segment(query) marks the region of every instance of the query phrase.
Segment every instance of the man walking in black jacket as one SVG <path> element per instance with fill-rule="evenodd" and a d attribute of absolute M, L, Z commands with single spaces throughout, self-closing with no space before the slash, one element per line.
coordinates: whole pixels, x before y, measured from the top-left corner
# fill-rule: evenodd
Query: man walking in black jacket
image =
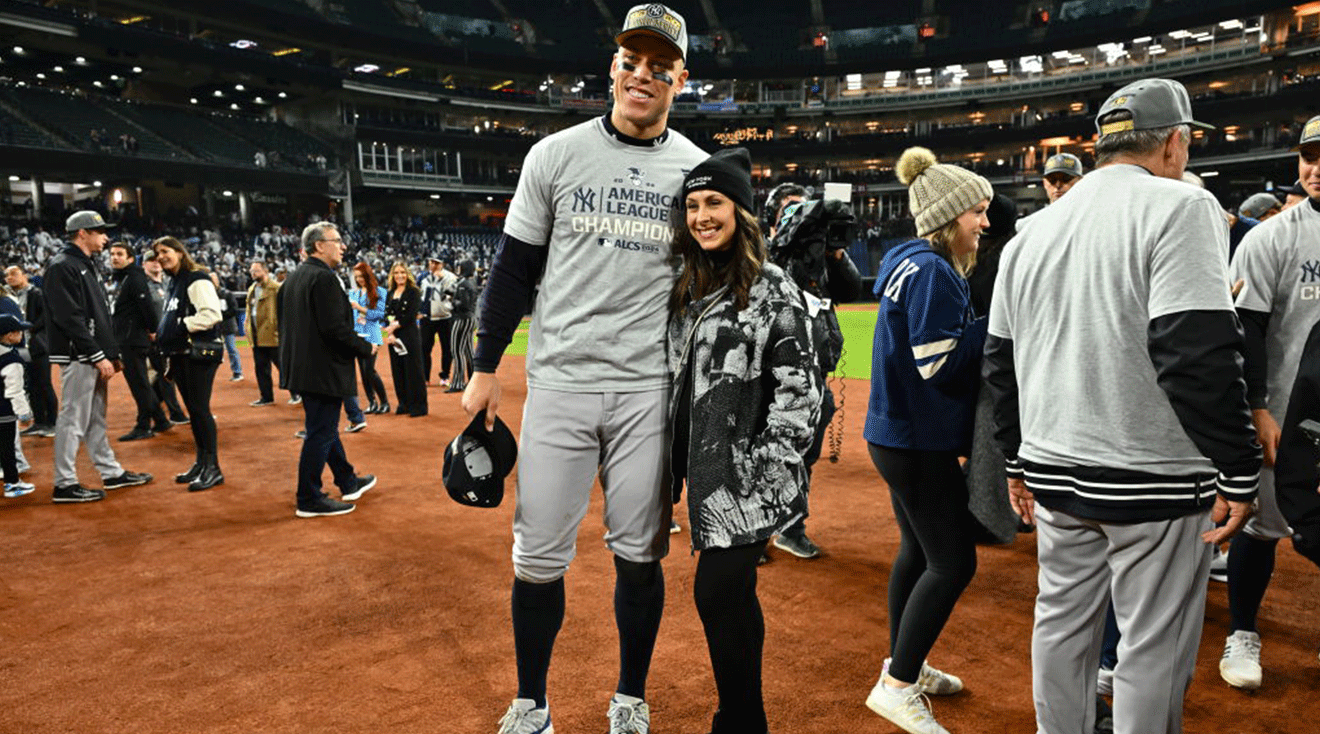
<path fill-rule="evenodd" d="M 102 477 L 105 490 L 143 485 L 153 480 L 150 474 L 126 471 L 118 462 L 106 436 L 107 381 L 119 368 L 119 352 L 112 328 L 105 290 L 91 257 L 104 249 L 108 225 L 97 211 L 77 211 L 65 223 L 71 243 L 51 261 L 46 270 L 45 291 L 50 357 L 52 363 L 60 366 L 62 401 L 56 422 L 53 501 L 57 503 L 89 502 L 104 499 L 105 491 L 81 487 L 75 470 L 78 447 L 85 442 L 93 464 Z"/>
<path fill-rule="evenodd" d="M 120 437 L 118 441 L 129 441 L 149 438 L 171 426 L 149 381 L 147 367 L 148 355 L 160 317 L 149 289 L 146 273 L 135 261 L 129 246 L 121 242 L 110 245 L 110 260 L 113 271 L 112 277 L 116 284 L 112 312 L 114 335 L 120 347 L 124 378 L 137 407 L 137 418 L 133 430 Z"/>
<path fill-rule="evenodd" d="M 277 322 L 282 327 L 279 348 L 281 387 L 301 396 L 305 415 L 305 437 L 298 467 L 297 516 L 305 518 L 349 513 L 356 507 L 350 503 L 375 485 L 377 479 L 371 475 L 358 476 L 347 458 L 338 433 L 339 414 L 344 398 L 356 396 L 355 359 L 371 354 L 371 345 L 354 332 L 352 312 L 342 285 L 334 271 L 342 262 L 344 247 L 342 237 L 333 224 L 321 222 L 305 227 L 301 240 L 307 259 L 290 274 L 280 289 L 277 304 Z M 332 499 L 322 489 L 322 474 L 327 462 L 344 501 Z"/>

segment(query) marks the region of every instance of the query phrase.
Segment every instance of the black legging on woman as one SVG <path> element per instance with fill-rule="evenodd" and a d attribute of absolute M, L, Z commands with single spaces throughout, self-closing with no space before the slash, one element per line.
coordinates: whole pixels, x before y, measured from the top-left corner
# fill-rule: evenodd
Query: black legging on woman
<path fill-rule="evenodd" d="M 694 581 L 694 599 L 704 628 L 719 700 L 711 734 L 764 734 L 768 730 L 761 686 L 762 653 L 765 630 L 761 607 L 756 592 L 757 566 L 766 546 L 766 540 L 748 545 L 700 551 Z"/>
<path fill-rule="evenodd" d="M 217 428 L 210 406 L 214 380 L 219 364 L 194 360 L 186 352 L 169 355 L 169 378 L 173 380 L 178 388 L 188 415 L 197 454 L 197 464 L 205 464 L 206 457 L 217 457 Z"/>
<path fill-rule="evenodd" d="M 968 507 L 968 488 L 955 452 L 926 451 L 891 448 L 868 444 L 872 461 L 890 489 L 892 505 L 901 536 L 900 549 L 892 567 L 888 590 L 890 630 L 890 677 L 908 683 L 917 682 L 927 656 L 939 636 L 956 603 L 976 571 L 975 522 Z"/>
<path fill-rule="evenodd" d="M 357 357 L 358 366 L 364 393 L 369 406 L 388 405 L 389 401 L 383 382 L 376 369 L 377 354 L 374 350 L 371 354 Z"/>

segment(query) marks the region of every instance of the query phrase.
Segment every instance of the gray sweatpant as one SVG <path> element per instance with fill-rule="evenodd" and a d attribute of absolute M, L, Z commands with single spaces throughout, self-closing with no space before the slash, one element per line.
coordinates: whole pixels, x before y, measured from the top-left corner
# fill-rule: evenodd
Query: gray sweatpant
<path fill-rule="evenodd" d="M 563 576 L 575 555 L 578 529 L 587 512 L 594 478 L 598 472 L 604 496 L 605 543 L 615 555 L 632 562 L 654 562 L 667 555 L 673 502 L 665 482 L 668 473 L 667 390 L 632 393 L 569 393 L 529 387 L 524 408 L 518 460 L 518 484 L 514 523 L 513 563 L 516 577 L 534 583 L 549 583 Z"/>
<path fill-rule="evenodd" d="M 109 444 L 106 431 L 107 381 L 100 378 L 97 369 L 89 364 L 76 362 L 60 366 L 61 398 L 56 424 L 56 434 L 54 444 L 54 484 L 56 488 L 78 484 L 76 461 L 79 446 L 85 443 L 91 461 L 103 480 L 119 476 L 123 470 Z"/>
<path fill-rule="evenodd" d="M 1032 645 L 1033 691 L 1039 734 L 1080 734 L 1094 731 L 1096 681 L 1107 600 L 1112 596 L 1121 637 L 1114 679 L 1114 734 L 1171 734 L 1182 731 L 1184 698 L 1192 678 L 1202 628 L 1211 548 L 1198 537 L 1211 528 L 1208 510 L 1173 520 L 1126 524 L 1102 523 L 1074 517 L 1036 504 L 1039 574 Z"/>

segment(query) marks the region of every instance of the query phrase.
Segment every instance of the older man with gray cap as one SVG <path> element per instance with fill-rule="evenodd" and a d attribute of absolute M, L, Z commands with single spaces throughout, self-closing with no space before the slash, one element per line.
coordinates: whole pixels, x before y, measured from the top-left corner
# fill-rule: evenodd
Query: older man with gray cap
<path fill-rule="evenodd" d="M 1255 494 L 1261 454 L 1252 429 L 1240 363 L 1241 336 L 1230 297 L 1226 257 L 1228 245 L 1221 209 L 1212 194 L 1180 182 L 1188 158 L 1191 126 L 1206 126 L 1193 119 L 1187 92 L 1177 81 L 1149 79 L 1131 83 L 1108 98 L 1097 115 L 1097 166 L 1063 199 L 1041 212 L 1004 252 L 990 315 L 984 369 L 995 407 L 996 435 L 1008 463 L 1010 501 L 1024 519 L 1037 522 L 1039 583 L 1032 643 L 1033 689 L 1039 733 L 1091 732 L 1095 724 L 1096 672 L 1106 603 L 1111 597 L 1122 636 L 1114 678 L 1114 731 L 1118 734 L 1181 732 L 1183 701 L 1192 677 L 1203 618 L 1211 546 L 1241 529 Z"/>
<path fill-rule="evenodd" d="M 604 498 L 605 541 L 615 559 L 614 607 L 620 642 L 619 677 L 606 713 L 611 734 L 648 734 L 650 711 L 644 692 L 664 604 L 664 581 L 660 563 L 668 550 L 672 502 L 665 479 L 669 449 L 666 424 L 669 383 L 664 353 L 668 295 L 675 277 L 668 263 L 673 230 L 683 226 L 677 197 L 685 174 L 708 156 L 667 124 L 670 107 L 686 83 L 687 28 L 681 14 L 657 3 L 632 7 L 626 15 L 609 68 L 614 102 L 608 113 L 540 140 L 527 155 L 482 300 L 474 370 L 461 402 L 470 416 L 485 410 L 489 430 L 501 404 L 497 367 L 539 281 L 526 361 L 527 395 L 524 403 L 513 533 L 512 622 L 519 692 L 500 723 L 500 734 L 546 734 L 553 730 L 545 688 L 554 644 L 565 614 L 564 576 L 575 555 L 579 526 L 586 515 L 594 477 L 599 476 Z"/>
<path fill-rule="evenodd" d="M 1299 181 L 1308 194 L 1308 200 L 1261 223 L 1246 235 L 1230 263 L 1230 278 L 1245 281 L 1235 303 L 1245 334 L 1244 366 L 1248 400 L 1259 441 L 1264 448 L 1264 467 L 1261 472 L 1258 510 L 1230 546 L 1227 581 L 1230 617 L 1229 630 L 1219 668 L 1222 679 L 1235 687 L 1252 691 L 1261 685 L 1263 673 L 1260 661 L 1261 639 L 1255 622 L 1274 569 L 1277 542 L 1293 534 L 1279 507 L 1275 490 L 1274 464 L 1289 399 L 1309 332 L 1320 319 L 1320 300 L 1313 265 L 1320 260 L 1320 115 L 1306 122 L 1297 147 Z"/>
<path fill-rule="evenodd" d="M 44 280 L 50 362 L 59 366 L 62 394 L 56 421 L 53 502 L 76 503 L 104 500 L 105 491 L 80 486 L 75 462 L 80 444 L 86 444 L 93 466 L 99 471 L 105 490 L 141 485 L 153 480 L 150 474 L 125 471 L 118 462 L 106 435 L 107 382 L 122 366 L 110 316 L 107 294 L 91 256 L 99 254 L 106 245 L 108 225 L 97 211 L 77 211 L 68 218 L 65 226 L 71 243 L 49 263 Z"/>

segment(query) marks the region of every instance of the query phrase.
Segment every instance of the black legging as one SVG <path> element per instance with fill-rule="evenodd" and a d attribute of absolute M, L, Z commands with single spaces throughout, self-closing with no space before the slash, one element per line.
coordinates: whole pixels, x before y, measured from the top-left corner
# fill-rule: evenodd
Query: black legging
<path fill-rule="evenodd" d="M 383 382 L 377 371 L 375 365 L 377 356 L 376 349 L 370 354 L 357 357 L 358 366 L 364 393 L 369 404 L 388 404 L 388 399 Z"/>
<path fill-rule="evenodd" d="M 704 628 L 719 700 L 712 734 L 765 734 L 767 727 L 761 684 L 762 654 L 764 639 L 764 621 L 756 590 L 758 562 L 766 548 L 766 541 L 725 549 L 708 549 L 700 552 L 694 579 L 694 599 Z"/>
<path fill-rule="evenodd" d="M 177 385 L 188 413 L 198 459 L 206 455 L 217 456 L 217 428 L 210 406 L 213 383 L 219 364 L 193 360 L 185 353 L 170 355 L 169 375 Z"/>
<path fill-rule="evenodd" d="M 894 513 L 901 535 L 900 549 L 892 567 L 888 591 L 891 661 L 888 674 L 901 682 L 916 683 L 927 655 L 939 636 L 963 590 L 974 576 L 976 565 L 974 520 L 968 507 L 968 489 L 955 451 L 919 451 L 868 445 L 873 463 L 889 487 Z"/>
<path fill-rule="evenodd" d="M 11 484 L 21 481 L 17 466 L 17 457 L 15 447 L 15 443 L 17 432 L 17 424 L 10 415 L 10 420 L 0 423 L 0 468 L 3 474 L 3 480 L 5 484 Z"/>

